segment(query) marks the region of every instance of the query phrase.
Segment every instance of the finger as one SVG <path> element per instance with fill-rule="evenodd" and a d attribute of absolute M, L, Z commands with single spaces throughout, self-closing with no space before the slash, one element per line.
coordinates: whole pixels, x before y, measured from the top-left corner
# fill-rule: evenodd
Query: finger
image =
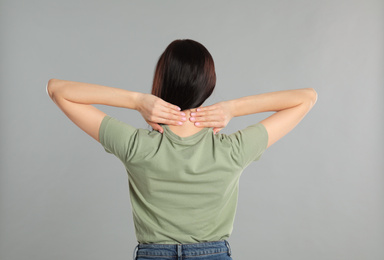
<path fill-rule="evenodd" d="M 177 106 L 172 104 L 165 101 L 164 101 L 163 105 L 168 108 L 176 112 L 180 112 L 181 110 L 181 108 Z"/>
<path fill-rule="evenodd" d="M 164 101 L 161 101 L 154 106 L 153 109 L 152 113 L 156 114 L 158 112 L 163 112 L 174 115 L 179 116 L 185 116 L 185 113 L 181 111 L 180 112 L 180 108 L 176 106 L 171 104 Z"/>
<path fill-rule="evenodd" d="M 163 100 L 159 99 L 154 105 L 151 112 L 150 113 L 154 116 L 156 116 L 164 118 L 169 118 L 174 119 L 174 118 L 170 116 L 172 115 L 180 117 L 185 117 L 185 113 L 183 112 L 181 112 L 179 107 L 166 102 Z M 152 119 L 151 117 L 151 121 L 155 121 Z"/>
<path fill-rule="evenodd" d="M 163 133 L 163 129 L 159 124 L 152 122 L 148 122 L 149 125 L 155 130 L 161 132 L 159 133 Z"/>
<path fill-rule="evenodd" d="M 213 130 L 214 134 L 216 134 L 224 128 L 216 128 L 216 126 Z"/>
<path fill-rule="evenodd" d="M 212 115 L 217 114 L 217 110 L 213 109 L 209 110 L 208 110 L 196 112 L 192 112 L 191 115 L 192 116 L 196 117 L 203 116 Z"/>
<path fill-rule="evenodd" d="M 185 116 L 178 115 L 174 115 L 174 114 L 162 111 L 157 111 L 156 115 L 154 116 L 162 120 L 166 120 L 177 121 L 183 122 L 187 120 Z M 158 121 L 152 120 L 153 121 L 157 122 Z M 159 123 L 165 123 L 163 122 L 165 121 L 161 122 Z"/>
<path fill-rule="evenodd" d="M 177 111 L 171 108 L 164 106 L 160 108 L 159 111 L 173 115 L 178 116 L 184 117 L 185 115 L 185 113 L 180 111 Z"/>

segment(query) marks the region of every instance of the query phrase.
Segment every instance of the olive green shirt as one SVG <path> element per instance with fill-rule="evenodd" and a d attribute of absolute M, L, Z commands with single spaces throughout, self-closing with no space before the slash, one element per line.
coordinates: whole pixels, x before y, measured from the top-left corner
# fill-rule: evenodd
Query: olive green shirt
<path fill-rule="evenodd" d="M 268 135 L 264 126 L 260 123 L 255 124 L 229 135 L 223 134 L 214 134 L 212 128 L 204 128 L 194 135 L 187 137 L 180 137 L 171 131 L 167 125 L 163 125 L 164 133 L 152 130 L 138 129 L 109 116 L 105 116 L 100 127 L 99 134 L 100 142 L 106 151 L 113 154 L 119 158 L 125 166 L 128 176 L 130 198 L 131 202 L 137 240 L 141 243 L 160 243 L 164 244 L 187 243 L 194 243 L 223 240 L 228 238 L 232 232 L 238 197 L 239 178 L 243 170 L 253 161 L 258 160 L 267 147 Z"/>

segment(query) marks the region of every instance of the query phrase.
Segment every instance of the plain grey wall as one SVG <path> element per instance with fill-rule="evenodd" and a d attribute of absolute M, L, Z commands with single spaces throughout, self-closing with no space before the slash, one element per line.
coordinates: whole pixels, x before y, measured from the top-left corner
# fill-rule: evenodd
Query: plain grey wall
<path fill-rule="evenodd" d="M 234 259 L 297 260 L 384 259 L 383 105 L 384 67 L 384 6 L 381 0 L 275 1 L 104 1 L 0 0 L 0 76 L 1 150 L 0 203 L 0 260 L 130 259 L 136 243 L 128 194 L 127 175 L 118 159 L 104 152 L 101 146 L 72 124 L 46 95 L 45 86 L 50 77 L 100 84 L 144 92 L 150 91 L 154 67 L 160 54 L 171 41 L 178 38 L 191 38 L 204 44 L 215 58 L 218 79 L 216 90 L 206 104 L 228 99 L 278 90 L 308 87 L 316 88 L 319 96 L 318 103 L 296 129 L 267 150 L 260 161 L 249 166 L 241 177 L 239 203 L 233 233 L 230 239 Z M 137 112 L 99 106 L 107 113 L 135 126 L 146 128 L 146 123 Z M 233 119 L 223 133 L 229 133 L 267 117 L 268 113 Z"/>

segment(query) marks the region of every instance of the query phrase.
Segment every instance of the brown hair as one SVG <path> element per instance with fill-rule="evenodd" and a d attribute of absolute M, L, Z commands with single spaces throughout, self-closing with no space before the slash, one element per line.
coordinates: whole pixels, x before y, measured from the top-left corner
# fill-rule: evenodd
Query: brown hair
<path fill-rule="evenodd" d="M 206 48 L 201 44 L 195 41 L 188 39 L 183 40 L 176 40 L 169 44 L 159 59 L 155 71 L 152 89 L 152 94 L 159 97 L 168 102 L 178 106 L 183 110 L 191 108 L 195 108 L 201 106 L 206 99 L 212 94 L 216 83 L 216 74 L 212 57 Z"/>

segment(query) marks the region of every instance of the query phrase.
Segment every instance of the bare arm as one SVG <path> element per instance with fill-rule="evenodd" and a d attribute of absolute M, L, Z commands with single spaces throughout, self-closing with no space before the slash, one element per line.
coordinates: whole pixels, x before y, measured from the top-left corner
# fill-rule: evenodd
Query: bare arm
<path fill-rule="evenodd" d="M 260 94 L 227 101 L 220 102 L 211 106 L 199 108 L 197 111 L 191 114 L 194 117 L 189 119 L 195 122 L 195 125 L 202 127 L 213 127 L 216 133 L 226 126 L 230 119 L 234 117 L 258 113 L 275 111 L 276 113 L 261 121 L 266 128 L 269 136 L 268 147 L 284 136 L 294 128 L 305 116 L 317 101 L 317 94 L 315 90 L 311 88 L 303 88 L 305 89 L 286 90 Z"/>
<path fill-rule="evenodd" d="M 164 123 L 176 125 L 182 124 L 182 120 L 183 114 L 180 112 L 178 107 L 168 103 L 159 98 L 152 95 L 135 92 L 122 89 L 87 83 L 55 79 L 50 79 L 47 86 L 47 91 L 50 97 L 67 116 L 73 122 L 84 131 L 99 142 L 99 128 L 102 120 L 106 114 L 95 107 L 91 104 L 99 104 L 138 110 L 143 116 L 146 121 L 151 124 L 154 129 L 161 131 L 161 127 L 156 123 Z"/>

